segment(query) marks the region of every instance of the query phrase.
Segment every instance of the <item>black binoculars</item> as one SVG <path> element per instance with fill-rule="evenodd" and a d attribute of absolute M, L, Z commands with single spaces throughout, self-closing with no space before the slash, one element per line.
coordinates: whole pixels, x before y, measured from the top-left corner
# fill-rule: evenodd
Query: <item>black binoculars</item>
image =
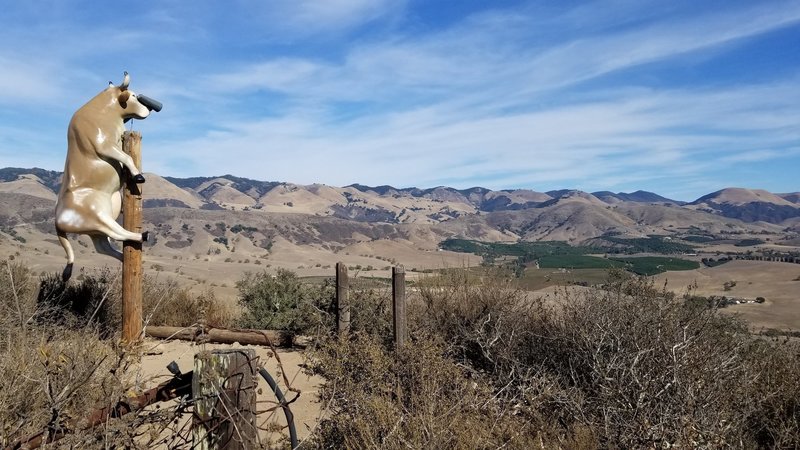
<path fill-rule="evenodd" d="M 143 105 L 149 109 L 147 110 L 153 111 L 160 112 L 162 108 L 162 103 L 155 100 L 142 94 L 138 94 L 137 97 L 138 101 Z"/>

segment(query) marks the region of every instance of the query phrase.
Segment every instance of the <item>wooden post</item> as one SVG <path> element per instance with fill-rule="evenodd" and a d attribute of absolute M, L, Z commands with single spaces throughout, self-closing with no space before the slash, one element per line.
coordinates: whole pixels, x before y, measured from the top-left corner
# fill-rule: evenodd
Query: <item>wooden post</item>
<path fill-rule="evenodd" d="M 337 332 L 341 334 L 349 331 L 350 325 L 350 307 L 348 299 L 348 292 L 349 284 L 347 267 L 343 262 L 338 262 L 336 265 L 336 303 L 337 325 Z"/>
<path fill-rule="evenodd" d="M 392 268 L 392 284 L 394 337 L 396 349 L 402 347 L 407 342 L 406 304 L 405 285 L 405 274 L 404 267 L 401 266 Z"/>
<path fill-rule="evenodd" d="M 138 341 L 142 336 L 142 243 L 126 241 L 123 244 L 122 302 L 122 340 L 129 343 Z M 129 175 L 124 189 L 123 204 L 123 227 L 131 232 L 142 233 L 142 185 L 132 181 Z M 132 157 L 135 166 L 141 169 L 141 134 L 137 132 L 125 132 L 123 136 L 123 151 Z"/>
<path fill-rule="evenodd" d="M 224 350 L 205 351 L 195 355 L 192 385 L 192 395 L 195 400 L 192 429 L 193 449 L 212 450 L 245 450 L 259 447 L 256 423 L 256 373 L 257 369 L 255 349 L 229 349 Z"/>

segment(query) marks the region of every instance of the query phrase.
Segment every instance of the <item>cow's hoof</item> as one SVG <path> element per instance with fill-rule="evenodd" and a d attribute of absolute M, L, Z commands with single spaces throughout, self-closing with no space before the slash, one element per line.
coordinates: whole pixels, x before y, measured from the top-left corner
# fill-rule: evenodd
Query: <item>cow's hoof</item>
<path fill-rule="evenodd" d="M 142 233 L 142 242 L 147 242 L 149 237 L 149 231 L 146 231 Z"/>
<path fill-rule="evenodd" d="M 145 179 L 142 174 L 138 174 L 133 177 L 133 181 L 137 184 L 140 184 L 145 183 Z"/>

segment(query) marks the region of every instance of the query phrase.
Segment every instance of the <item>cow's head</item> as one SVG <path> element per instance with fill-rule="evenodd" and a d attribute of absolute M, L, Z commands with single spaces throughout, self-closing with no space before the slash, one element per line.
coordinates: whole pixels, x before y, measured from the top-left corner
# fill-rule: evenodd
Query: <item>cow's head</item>
<path fill-rule="evenodd" d="M 116 101 L 121 109 L 121 116 L 125 122 L 132 118 L 143 119 L 149 116 L 151 110 L 161 111 L 161 107 L 160 103 L 145 96 L 137 94 L 129 89 L 130 78 L 129 74 L 125 71 L 123 82 L 118 86 L 114 86 L 110 81 L 108 90 L 110 90 Z"/>

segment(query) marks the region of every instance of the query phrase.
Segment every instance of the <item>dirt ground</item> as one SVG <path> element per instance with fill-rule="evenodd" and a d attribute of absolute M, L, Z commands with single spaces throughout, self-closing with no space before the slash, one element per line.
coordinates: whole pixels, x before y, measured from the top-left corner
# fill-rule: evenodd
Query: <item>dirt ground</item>
<path fill-rule="evenodd" d="M 696 288 L 691 292 L 704 296 L 713 295 L 751 299 L 762 296 L 767 300 L 762 304 L 754 303 L 729 306 L 722 311 L 740 315 L 749 322 L 754 330 L 765 328 L 800 330 L 800 265 L 787 263 L 759 261 L 736 260 L 716 267 L 685 271 L 667 272 L 656 277 L 656 284 L 667 283 L 667 288 L 680 294 L 686 293 L 690 285 L 696 284 Z M 729 290 L 724 290 L 724 283 L 733 281 L 737 284 Z"/>
<path fill-rule="evenodd" d="M 166 380 L 171 376 L 166 367 L 171 361 L 175 361 L 183 372 L 193 371 L 194 355 L 202 350 L 245 348 L 253 348 L 259 358 L 259 364 L 264 366 L 278 383 L 288 400 L 294 397 L 294 393 L 288 390 L 277 359 L 268 347 L 233 344 L 196 344 L 184 341 L 164 341 L 147 339 L 143 347 L 151 353 L 142 358 L 140 373 L 142 384 L 148 388 Z M 303 353 L 295 350 L 279 349 L 278 353 L 285 375 L 293 389 L 299 390 L 300 395 L 296 401 L 290 405 L 299 439 L 304 440 L 321 418 L 321 405 L 317 398 L 317 392 L 323 381 L 321 377 L 305 375 L 302 367 L 304 360 Z M 276 442 L 284 436 L 288 440 L 288 432 L 285 428 L 286 422 L 282 410 L 272 413 L 259 414 L 257 421 L 261 428 L 273 428 L 268 424 L 279 424 L 284 430 L 280 433 L 261 432 L 262 441 Z M 277 400 L 265 381 L 259 375 L 258 380 L 259 393 L 257 397 L 258 410 L 265 410 L 276 405 Z"/>

